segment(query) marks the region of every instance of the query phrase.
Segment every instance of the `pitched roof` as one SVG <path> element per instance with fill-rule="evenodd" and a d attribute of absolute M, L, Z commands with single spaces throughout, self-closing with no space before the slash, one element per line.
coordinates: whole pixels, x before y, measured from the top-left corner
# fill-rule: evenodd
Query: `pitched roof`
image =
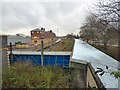
<path fill-rule="evenodd" d="M 33 30 L 30 31 L 41 31 L 41 29 L 37 28 Z"/>

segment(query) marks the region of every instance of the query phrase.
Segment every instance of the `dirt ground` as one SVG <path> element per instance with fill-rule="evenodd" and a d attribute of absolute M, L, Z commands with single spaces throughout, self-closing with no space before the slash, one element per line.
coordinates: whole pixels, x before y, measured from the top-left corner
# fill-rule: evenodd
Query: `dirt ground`
<path fill-rule="evenodd" d="M 72 51 L 74 43 L 74 39 L 70 39 L 69 38 L 61 40 L 59 43 L 53 45 L 48 48 L 44 49 L 44 51 Z"/>
<path fill-rule="evenodd" d="M 103 46 L 99 45 L 94 45 L 94 47 L 109 55 L 110 56 L 115 59 L 118 60 L 118 47 L 116 46 L 107 46 L 107 47 L 106 51 Z"/>

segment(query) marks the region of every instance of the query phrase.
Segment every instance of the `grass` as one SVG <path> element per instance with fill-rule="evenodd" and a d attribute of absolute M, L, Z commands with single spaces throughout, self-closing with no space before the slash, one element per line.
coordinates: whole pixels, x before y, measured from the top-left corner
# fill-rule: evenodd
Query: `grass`
<path fill-rule="evenodd" d="M 69 73 L 64 71 L 62 68 L 55 66 L 42 66 L 44 67 L 38 66 L 34 66 L 30 63 L 21 62 L 17 63 L 16 63 L 10 67 L 10 70 L 6 70 L 3 72 L 2 85 L 3 88 L 68 88 L 70 87 L 70 83 L 69 81 L 70 77 Z"/>
<path fill-rule="evenodd" d="M 52 51 L 72 51 L 74 43 L 74 39 L 72 37 L 71 39 L 67 38 L 68 39 L 65 39 L 59 43 L 56 44 L 52 46 L 48 49 L 45 49 L 45 51 L 49 51 L 47 50 Z"/>
<path fill-rule="evenodd" d="M 113 71 L 113 72 L 109 74 L 113 75 L 116 79 L 120 78 L 120 71 Z"/>

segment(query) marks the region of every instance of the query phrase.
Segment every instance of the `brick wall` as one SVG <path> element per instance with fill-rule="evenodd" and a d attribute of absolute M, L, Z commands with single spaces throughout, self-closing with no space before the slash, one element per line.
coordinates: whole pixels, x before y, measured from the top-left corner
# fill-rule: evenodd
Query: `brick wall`
<path fill-rule="evenodd" d="M 51 31 L 53 30 L 47 31 L 40 29 L 35 29 L 31 31 L 31 37 L 32 43 L 36 43 L 39 44 L 39 40 L 44 39 L 51 39 L 56 37 L 55 33 L 54 33 Z"/>

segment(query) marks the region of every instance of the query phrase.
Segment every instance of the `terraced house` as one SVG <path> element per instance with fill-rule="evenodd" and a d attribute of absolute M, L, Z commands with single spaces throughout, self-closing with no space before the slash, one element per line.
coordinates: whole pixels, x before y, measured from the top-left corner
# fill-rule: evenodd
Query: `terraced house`
<path fill-rule="evenodd" d="M 56 37 L 56 35 L 52 30 L 46 31 L 45 32 L 45 28 L 40 28 L 42 29 L 37 28 L 33 30 L 31 30 L 31 36 L 32 44 L 36 44 L 34 45 L 40 44 L 40 41 L 43 40 L 44 40 L 44 43 L 46 43 L 52 40 L 54 40 L 52 39 Z"/>

